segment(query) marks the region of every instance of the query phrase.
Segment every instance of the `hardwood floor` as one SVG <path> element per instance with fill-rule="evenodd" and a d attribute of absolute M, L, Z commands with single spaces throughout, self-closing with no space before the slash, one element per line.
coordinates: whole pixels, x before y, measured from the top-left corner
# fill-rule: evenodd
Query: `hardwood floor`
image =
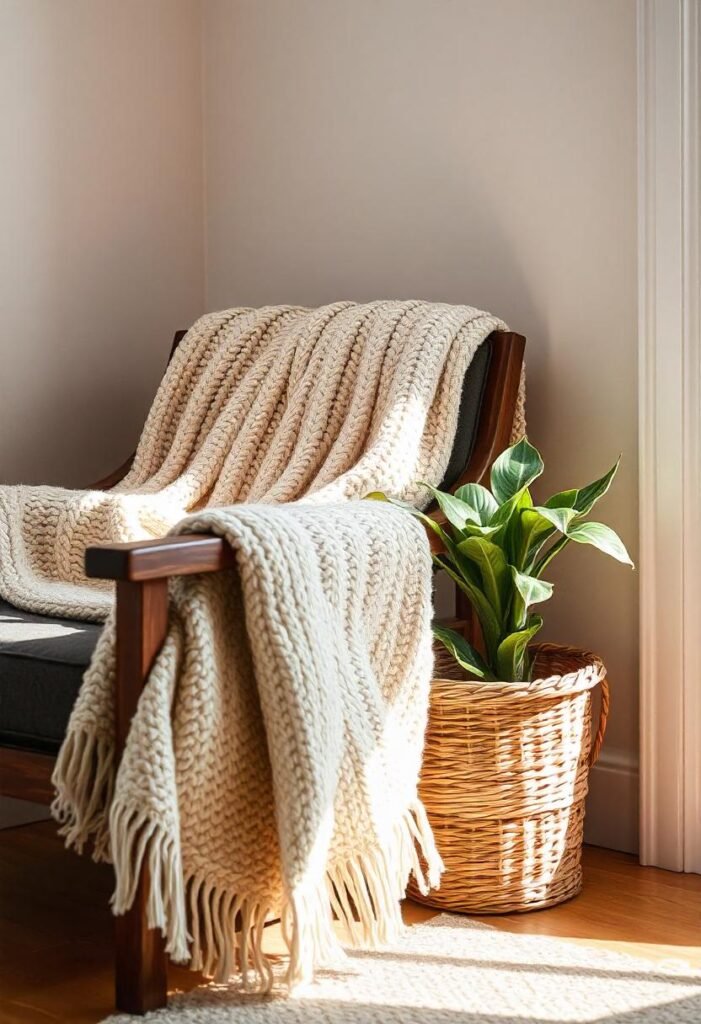
<path fill-rule="evenodd" d="M 94 1024 L 110 1012 L 112 999 L 112 923 L 107 905 L 111 886 L 110 870 L 64 850 L 51 822 L 41 822 L 0 832 L 0 1024 L 45 1024 L 58 1021 L 74 1024 Z M 701 876 L 681 875 L 638 866 L 633 857 L 589 847 L 585 852 L 585 889 L 579 897 L 563 906 L 526 915 L 487 918 L 488 923 L 507 930 L 555 935 L 575 941 L 631 952 L 658 962 L 671 959 L 701 968 Z M 201 979 L 182 968 L 171 967 L 169 978 L 173 988 L 191 988 Z M 406 919 L 413 924 L 435 913 L 417 905 L 406 905 Z"/>

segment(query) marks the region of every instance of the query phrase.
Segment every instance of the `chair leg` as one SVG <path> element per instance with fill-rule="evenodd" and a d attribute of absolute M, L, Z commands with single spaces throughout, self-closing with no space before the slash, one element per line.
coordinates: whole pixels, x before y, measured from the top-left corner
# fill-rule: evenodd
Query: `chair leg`
<path fill-rule="evenodd" d="M 117 665 L 116 670 L 116 731 L 117 753 L 121 756 L 143 686 L 166 635 L 168 606 L 167 581 L 159 579 L 141 582 L 120 581 L 117 585 L 116 630 Z M 116 919 L 116 951 L 115 970 L 116 1008 L 121 1011 L 140 1015 L 167 1005 L 167 963 L 163 939 L 159 931 L 148 928 L 146 909 L 149 882 L 148 869 L 144 864 L 132 909 Z"/>
<path fill-rule="evenodd" d="M 142 878 L 132 907 L 127 913 L 116 918 L 115 937 L 116 944 L 115 957 L 115 1004 L 118 1011 L 141 1015 L 165 1006 L 167 1001 L 167 962 L 164 950 L 164 942 L 160 932 L 147 927 L 145 907 L 146 901 L 146 879 Z"/>

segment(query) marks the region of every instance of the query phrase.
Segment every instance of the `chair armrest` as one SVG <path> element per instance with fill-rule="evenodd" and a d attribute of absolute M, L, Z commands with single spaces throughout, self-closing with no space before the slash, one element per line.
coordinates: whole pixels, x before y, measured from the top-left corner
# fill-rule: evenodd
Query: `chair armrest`
<path fill-rule="evenodd" d="M 183 575 L 215 572 L 235 568 L 235 557 L 230 547 L 222 538 L 207 534 L 184 534 L 151 541 L 141 541 L 88 547 L 85 556 L 85 570 L 88 577 L 121 581 L 140 582 Z M 439 539 L 433 531 L 428 531 L 431 550 L 436 553 L 443 550 Z"/>
<path fill-rule="evenodd" d="M 136 582 L 166 578 L 172 576 L 214 572 L 235 568 L 235 559 L 230 547 L 222 538 L 207 534 L 184 534 L 151 541 L 144 541 L 87 547 L 85 558 L 85 568 L 87 577 Z"/>

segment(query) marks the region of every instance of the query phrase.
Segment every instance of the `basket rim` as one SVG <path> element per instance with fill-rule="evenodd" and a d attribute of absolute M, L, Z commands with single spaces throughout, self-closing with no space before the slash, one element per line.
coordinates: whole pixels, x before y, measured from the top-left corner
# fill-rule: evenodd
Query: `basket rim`
<path fill-rule="evenodd" d="M 485 701 L 507 699 L 529 699 L 549 697 L 555 698 L 571 695 L 595 688 L 607 675 L 605 667 L 599 656 L 585 649 L 547 642 L 532 645 L 532 650 L 537 654 L 556 654 L 569 658 L 577 667 L 563 674 L 556 673 L 525 682 L 488 681 L 471 679 L 457 680 L 436 676 L 432 678 L 432 687 L 440 690 L 442 696 L 449 696 L 454 690 L 454 695 L 464 698 L 468 693 L 470 698 Z"/>

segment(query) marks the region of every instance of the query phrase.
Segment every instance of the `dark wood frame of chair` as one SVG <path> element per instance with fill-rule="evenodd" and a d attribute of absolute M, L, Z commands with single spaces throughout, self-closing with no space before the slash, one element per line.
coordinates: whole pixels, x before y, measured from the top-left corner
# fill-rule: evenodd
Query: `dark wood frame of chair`
<path fill-rule="evenodd" d="M 116 715 L 117 757 L 121 755 L 137 703 L 154 659 L 165 638 L 167 626 L 168 579 L 172 576 L 214 572 L 234 568 L 233 553 L 222 538 L 206 535 L 186 535 L 159 540 L 93 547 L 86 550 L 85 564 L 88 577 L 116 581 L 117 649 Z M 167 1004 L 167 962 L 161 933 L 148 928 L 146 913 L 149 879 L 144 867 L 132 909 L 116 919 L 115 985 L 117 1010 L 140 1015 Z M 491 337 L 492 348 L 473 448 L 468 463 L 452 490 L 466 483 L 484 481 L 495 457 L 509 444 L 525 348 L 525 338 L 512 332 L 495 332 Z M 0 751 L 0 794 L 46 803 L 52 800 L 51 776 L 55 758 L 50 755 L 2 747 Z M 131 459 L 95 487 L 107 490 L 123 478 L 131 465 Z M 465 617 L 459 594 L 458 616 Z M 177 332 L 174 347 L 178 344 L 185 332 Z M 437 538 L 430 532 L 432 547 Z"/>

